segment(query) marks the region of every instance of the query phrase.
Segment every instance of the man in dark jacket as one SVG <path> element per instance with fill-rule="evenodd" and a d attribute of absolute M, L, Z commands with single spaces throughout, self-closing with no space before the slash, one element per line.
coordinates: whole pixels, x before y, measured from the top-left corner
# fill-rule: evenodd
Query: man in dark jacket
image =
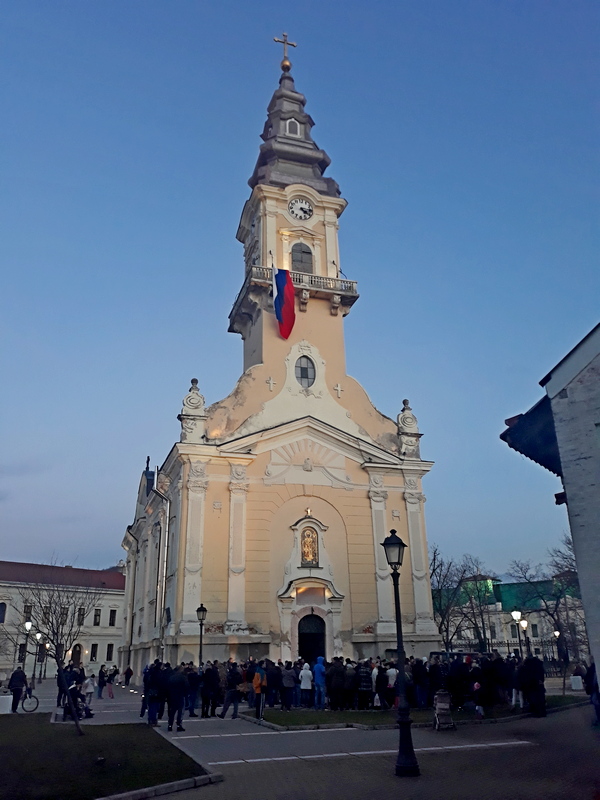
<path fill-rule="evenodd" d="M 208 718 L 210 713 L 210 717 L 215 717 L 220 693 L 220 679 L 218 671 L 211 662 L 207 662 L 203 674 L 203 682 L 201 691 L 202 703 L 202 707 L 201 714 L 202 718 Z"/>
<path fill-rule="evenodd" d="M 282 672 L 280 667 L 270 660 L 267 660 L 266 665 L 267 689 L 267 703 L 271 709 L 278 701 L 280 692 L 282 685 Z"/>
<path fill-rule="evenodd" d="M 182 725 L 182 718 L 184 707 L 185 699 L 189 692 L 189 683 L 184 671 L 184 667 L 178 666 L 174 671 L 172 670 L 168 678 L 166 690 L 167 694 L 168 714 L 168 731 L 172 731 L 175 718 L 177 719 L 177 731 L 182 732 L 185 730 Z"/>
<path fill-rule="evenodd" d="M 13 672 L 9 681 L 8 688 L 12 693 L 13 696 L 11 709 L 12 713 L 17 713 L 18 705 L 22 696 L 23 690 L 27 685 L 27 680 L 25 672 L 23 671 L 21 667 L 17 667 L 17 669 Z"/>
<path fill-rule="evenodd" d="M 144 673 L 144 693 L 147 699 L 148 715 L 148 724 L 154 727 L 158 727 L 157 717 L 160 703 L 161 683 L 161 663 L 159 659 L 155 659 L 154 664 Z"/>
<path fill-rule="evenodd" d="M 193 662 L 190 662 L 185 672 L 189 685 L 189 692 L 187 700 L 187 706 L 190 718 L 199 716 L 195 712 L 201 681 L 202 670 L 200 666 L 197 671 L 194 667 Z"/>
<path fill-rule="evenodd" d="M 233 662 L 227 676 L 226 693 L 222 713 L 218 715 L 223 720 L 229 708 L 233 702 L 233 710 L 232 719 L 237 719 L 238 715 L 239 695 L 240 697 L 239 687 L 243 680 L 242 674 L 238 668 L 237 663 Z"/>
<path fill-rule="evenodd" d="M 334 657 L 333 661 L 326 673 L 326 683 L 330 701 L 330 708 L 332 711 L 343 710 L 343 701 L 345 681 L 345 671 L 343 662 L 339 657 Z"/>

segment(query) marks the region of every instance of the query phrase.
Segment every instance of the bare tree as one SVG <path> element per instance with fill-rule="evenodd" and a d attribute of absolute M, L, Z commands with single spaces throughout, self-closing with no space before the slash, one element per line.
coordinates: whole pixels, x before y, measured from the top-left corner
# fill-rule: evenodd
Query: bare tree
<path fill-rule="evenodd" d="M 445 650 L 450 651 L 452 647 L 452 643 L 459 631 L 463 617 L 461 609 L 462 595 L 461 585 L 466 573 L 464 564 L 442 554 L 438 545 L 431 545 L 429 561 L 434 618 Z"/>
<path fill-rule="evenodd" d="M 571 655 L 577 660 L 582 647 L 587 647 L 587 638 L 581 605 L 578 598 L 578 586 L 577 573 L 568 568 L 554 572 L 556 566 L 564 567 L 571 565 L 572 542 L 570 551 L 567 542 L 568 537 L 563 538 L 563 548 L 556 548 L 550 551 L 552 571 L 548 571 L 541 565 L 534 565 L 529 561 L 512 561 L 509 568 L 511 576 L 521 584 L 521 595 L 523 604 L 535 605 L 541 613 L 551 621 L 554 629 L 560 634 L 557 639 L 557 648 L 562 666 L 563 684 L 563 694 L 565 690 L 567 668 Z"/>
<path fill-rule="evenodd" d="M 560 546 L 548 550 L 549 559 L 548 564 L 551 574 L 556 575 L 571 574 L 576 580 L 577 572 L 577 566 L 572 538 L 569 532 L 563 532 Z M 576 582 L 577 588 L 579 584 Z"/>
<path fill-rule="evenodd" d="M 490 628 L 490 606 L 495 602 L 494 587 L 495 576 L 491 575 L 486 569 L 482 561 L 477 556 L 465 555 L 461 562 L 461 568 L 463 575 L 460 585 L 461 590 L 460 609 L 464 620 L 471 626 L 481 652 L 488 652 L 490 640 L 489 634 Z"/>
<path fill-rule="evenodd" d="M 32 623 L 32 631 L 41 633 L 46 656 L 56 663 L 59 679 L 65 692 L 79 734 L 83 735 L 68 689 L 63 669 L 65 656 L 75 643 L 79 637 L 87 616 L 99 603 L 104 595 L 104 589 L 93 587 L 69 586 L 47 583 L 28 583 L 19 587 L 18 592 L 22 606 L 22 615 Z M 0 628 L 6 639 L 18 646 L 18 635 L 5 625 Z M 31 636 L 32 644 L 36 644 L 35 654 L 37 657 L 37 645 L 35 637 Z"/>

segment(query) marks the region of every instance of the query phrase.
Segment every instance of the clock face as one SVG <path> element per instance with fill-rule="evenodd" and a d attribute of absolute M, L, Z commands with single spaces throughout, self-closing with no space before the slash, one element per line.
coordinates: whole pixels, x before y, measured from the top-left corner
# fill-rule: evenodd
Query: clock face
<path fill-rule="evenodd" d="M 313 209 L 311 204 L 306 198 L 295 198 L 288 203 L 288 210 L 290 215 L 299 220 L 307 220 L 311 218 L 313 214 Z"/>

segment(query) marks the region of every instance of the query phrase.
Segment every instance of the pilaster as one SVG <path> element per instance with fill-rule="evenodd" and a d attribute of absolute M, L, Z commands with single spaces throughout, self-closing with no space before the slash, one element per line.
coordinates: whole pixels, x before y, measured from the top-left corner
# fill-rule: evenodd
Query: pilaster
<path fill-rule="evenodd" d="M 182 619 L 180 629 L 182 634 L 196 634 L 198 630 L 196 610 L 202 599 L 202 562 L 205 519 L 206 491 L 208 484 L 208 479 L 206 471 L 206 462 L 191 462 L 187 479 L 187 518 L 185 548 L 183 603 Z"/>
<path fill-rule="evenodd" d="M 228 588 L 228 606 L 227 621 L 224 626 L 224 634 L 238 634 L 248 633 L 245 617 L 245 573 L 246 551 L 246 501 L 249 485 L 247 479 L 245 465 L 232 464 L 229 484 L 230 496 L 229 555 Z"/>
<path fill-rule="evenodd" d="M 369 476 L 370 482 L 369 497 L 371 506 L 376 589 L 378 613 L 377 626 L 377 633 L 387 633 L 391 631 L 390 626 L 394 625 L 394 612 L 390 573 L 383 549 L 381 545 L 387 534 L 386 517 L 386 504 L 388 493 L 383 488 L 383 479 L 381 475 L 371 473 Z"/>
<path fill-rule="evenodd" d="M 415 476 L 405 476 L 405 490 L 404 497 L 406 509 L 409 540 L 409 549 L 411 560 L 412 578 L 415 607 L 415 634 L 439 635 L 433 617 L 433 610 L 428 571 L 428 561 L 423 521 L 423 503 L 425 498 L 418 490 L 418 482 Z"/>

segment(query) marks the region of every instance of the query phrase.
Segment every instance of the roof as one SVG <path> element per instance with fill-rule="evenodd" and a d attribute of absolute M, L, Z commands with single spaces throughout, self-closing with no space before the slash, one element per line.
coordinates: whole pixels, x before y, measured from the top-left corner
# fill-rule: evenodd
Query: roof
<path fill-rule="evenodd" d="M 529 458 L 558 476 L 562 476 L 562 470 L 551 405 L 550 398 L 545 396 L 527 412 L 505 420 L 508 427 L 500 436 L 501 440 L 507 443 L 509 447 Z"/>
<path fill-rule="evenodd" d="M 7 561 L 0 561 L 0 581 L 15 583 L 38 584 L 73 586 L 123 591 L 125 587 L 125 576 L 116 568 L 101 570 L 92 570 L 63 566 Z"/>
<path fill-rule="evenodd" d="M 598 338 L 600 338 L 600 322 L 559 361 L 541 381 L 539 382 L 541 386 L 546 388 L 549 395 L 553 396 L 580 372 L 598 353 Z M 549 386 L 554 377 L 559 378 L 558 383 L 560 384 L 553 387 Z M 567 363 L 573 361 L 571 369 Z M 574 359 L 575 353 L 579 357 Z"/>

